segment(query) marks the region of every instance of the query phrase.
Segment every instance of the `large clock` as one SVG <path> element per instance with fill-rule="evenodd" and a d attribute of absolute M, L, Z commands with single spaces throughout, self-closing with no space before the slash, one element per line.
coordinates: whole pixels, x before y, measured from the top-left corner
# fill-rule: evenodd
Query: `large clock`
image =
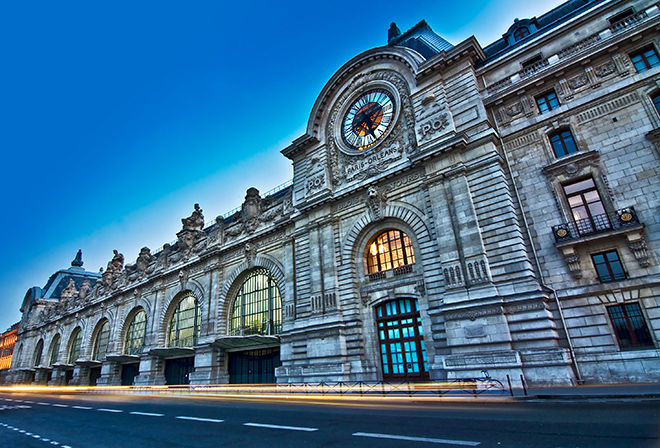
<path fill-rule="evenodd" d="M 353 149 L 361 151 L 373 146 L 382 139 L 393 125 L 395 116 L 395 105 L 393 95 L 386 90 L 377 88 L 362 94 L 351 104 L 343 119 L 342 126 L 342 136 L 344 143 Z"/>

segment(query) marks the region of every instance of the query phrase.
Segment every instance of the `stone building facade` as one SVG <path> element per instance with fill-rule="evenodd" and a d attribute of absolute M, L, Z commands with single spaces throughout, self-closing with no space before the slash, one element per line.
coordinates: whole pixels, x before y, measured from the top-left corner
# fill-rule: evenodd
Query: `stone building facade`
<path fill-rule="evenodd" d="M 154 253 L 144 247 L 134 264 L 126 264 L 117 250 L 103 273 L 85 272 L 80 255 L 69 269 L 56 272 L 43 289 L 34 287 L 26 294 L 12 369 L 14 382 L 45 384 L 151 384 L 334 381 L 421 381 L 484 376 L 538 384 L 568 384 L 580 382 L 657 381 L 660 377 L 659 161 L 660 95 L 658 44 L 659 7 L 651 0 L 571 0 L 539 17 L 515 21 L 501 39 L 483 48 L 473 37 L 452 46 L 422 22 L 403 33 L 392 23 L 387 45 L 361 53 L 341 67 L 324 87 L 312 109 L 305 134 L 281 151 L 293 163 L 294 181 L 262 196 L 251 187 L 242 206 L 205 227 L 202 209 L 197 204 L 173 243 Z"/>

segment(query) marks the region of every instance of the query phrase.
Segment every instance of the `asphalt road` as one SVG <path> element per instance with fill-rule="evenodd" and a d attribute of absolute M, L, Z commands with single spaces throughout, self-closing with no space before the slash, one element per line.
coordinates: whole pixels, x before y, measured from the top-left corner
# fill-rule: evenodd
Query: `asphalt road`
<path fill-rule="evenodd" d="M 660 447 L 660 401 L 598 402 L 532 402 L 490 403 L 479 401 L 464 403 L 400 404 L 368 403 L 321 405 L 273 402 L 209 400 L 106 395 L 68 395 L 25 393 L 1 393 L 0 398 L 0 439 L 6 447 L 42 448 L 55 445 L 61 448 L 146 447 L 367 447 L 550 447 L 555 448 Z"/>

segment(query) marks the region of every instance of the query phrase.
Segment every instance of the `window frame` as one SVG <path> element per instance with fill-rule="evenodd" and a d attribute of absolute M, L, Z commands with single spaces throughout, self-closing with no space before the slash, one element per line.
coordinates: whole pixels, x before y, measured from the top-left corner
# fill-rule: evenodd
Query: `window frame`
<path fill-rule="evenodd" d="M 586 235 L 610 229 L 612 226 L 605 202 L 596 182 L 594 176 L 587 176 L 562 183 L 561 186 L 568 208 L 570 214 L 570 218 L 575 225 L 575 229 L 579 235 Z M 581 189 L 570 193 L 566 191 L 567 187 L 573 186 L 591 179 L 592 187 L 588 189 Z M 575 212 L 578 208 L 583 208 L 587 216 L 576 220 Z M 590 201 L 586 195 L 593 192 L 597 194 L 598 201 Z M 581 202 L 579 206 L 575 206 L 571 205 L 571 198 L 579 197 Z M 604 213 L 594 214 L 595 203 L 599 203 Z M 581 225 L 584 223 L 588 224 L 588 227 Z M 605 218 L 602 218 L 603 214 Z"/>
<path fill-rule="evenodd" d="M 551 147 L 554 155 L 557 159 L 576 153 L 580 151 L 572 131 L 566 128 L 562 128 L 554 131 L 548 134 L 547 137 Z M 559 141 L 564 152 L 563 154 L 558 154 L 557 149 L 553 140 L 554 137 L 559 137 Z M 574 150 L 570 150 L 566 144 L 566 136 L 563 135 L 567 133 L 569 135 L 573 145 Z"/>
<path fill-rule="evenodd" d="M 628 276 L 619 253 L 615 248 L 590 254 L 590 257 L 598 278 L 601 283 L 609 283 L 626 279 Z M 598 266 L 604 266 L 606 269 L 608 274 L 608 278 L 603 278 L 599 269 Z M 616 272 L 611 265 L 617 262 L 621 271 Z M 608 255 L 610 254 L 616 254 L 616 259 L 611 261 Z M 595 258 L 600 256 L 604 258 L 602 262 L 597 262 Z"/>
<path fill-rule="evenodd" d="M 264 268 L 258 268 L 249 272 L 242 280 L 237 290 L 229 312 L 228 333 L 235 336 L 245 336 L 254 334 L 265 335 L 276 335 L 282 331 L 282 298 L 278 283 L 270 271 Z M 253 327 L 246 326 L 246 317 L 255 317 L 261 315 L 261 324 L 256 331 L 244 331 Z M 265 281 L 264 287 L 259 287 L 257 283 Z M 244 289 L 252 286 L 256 289 L 250 290 Z M 267 318 L 264 325 L 263 317 Z"/>
<path fill-rule="evenodd" d="M 518 42 L 529 36 L 531 33 L 528 26 L 520 26 L 520 27 L 516 29 L 513 33 L 513 38 L 514 42 Z"/>
<path fill-rule="evenodd" d="M 657 114 L 660 115 L 660 91 L 657 91 L 650 95 L 649 96 Z"/>
<path fill-rule="evenodd" d="M 56 334 L 52 339 L 48 356 L 49 366 L 52 366 L 58 362 L 59 358 L 59 354 L 61 346 L 61 334 Z"/>
<path fill-rule="evenodd" d="M 199 339 L 201 331 L 201 311 L 199 302 L 196 297 L 191 291 L 182 295 L 178 300 L 169 322 L 167 345 L 169 347 L 194 347 L 197 343 Z M 193 325 L 188 327 L 180 327 L 181 320 L 180 313 L 183 311 L 188 311 L 194 309 L 193 318 Z M 188 345 L 179 345 L 183 341 L 187 343 L 188 337 L 181 338 L 181 331 L 193 328 L 192 339 L 192 344 Z M 194 302 L 194 307 L 188 308 L 181 310 L 182 303 L 191 297 Z"/>
<path fill-rule="evenodd" d="M 69 339 L 69 349 L 67 355 L 67 359 L 69 364 L 74 364 L 76 360 L 80 355 L 82 347 L 82 331 L 80 327 L 76 327 L 71 335 Z"/>
<path fill-rule="evenodd" d="M 97 330 L 95 334 L 93 347 L 92 354 L 92 360 L 102 361 L 101 357 L 105 357 L 107 353 L 108 346 L 110 338 L 110 325 L 108 319 L 103 319 L 97 326 Z M 102 341 L 100 340 L 103 334 L 104 329 L 107 325 L 107 334 L 104 346 L 105 346 L 100 358 L 99 356 L 100 346 Z"/>
<path fill-rule="evenodd" d="M 36 367 L 41 365 L 41 364 L 43 357 L 43 351 L 45 343 L 44 342 L 43 338 L 40 338 L 35 348 L 35 350 L 33 354 L 32 365 Z M 39 356 L 37 358 L 37 354 L 38 352 Z"/>
<path fill-rule="evenodd" d="M 649 44 L 649 45 L 642 47 L 635 51 L 629 54 L 630 61 L 636 69 L 637 73 L 641 73 L 649 70 L 660 65 L 660 56 L 654 44 Z M 649 53 L 647 52 L 651 51 L 655 57 L 656 61 L 652 66 L 649 60 L 649 56 L 645 53 Z M 638 65 L 639 62 L 643 63 L 643 67 L 641 69 Z M 640 60 L 636 62 L 634 59 L 640 56 Z"/>
<path fill-rule="evenodd" d="M 655 343 L 652 333 L 649 328 L 647 319 L 645 315 L 642 307 L 639 302 L 626 302 L 618 304 L 612 305 L 606 307 L 608 318 L 618 345 L 621 350 L 637 350 L 642 349 L 655 348 Z M 631 317 L 636 318 L 640 318 L 642 325 L 639 329 L 643 333 L 645 332 L 646 340 L 640 343 L 637 332 L 631 322 Z M 621 327 L 616 324 L 617 320 L 623 320 L 630 344 L 621 338 L 619 330 Z M 617 310 L 621 312 L 621 316 L 613 316 L 613 310 Z M 638 314 L 631 316 L 629 312 L 631 308 Z"/>
<path fill-rule="evenodd" d="M 139 308 L 132 316 L 130 322 L 127 327 L 124 342 L 124 353 L 130 355 L 140 355 L 145 345 L 147 326 L 147 319 L 146 312 L 143 308 Z M 141 335 L 137 335 L 139 337 L 135 337 L 137 332 L 141 330 L 135 328 L 137 324 L 141 324 L 143 328 L 141 331 Z M 137 323 L 137 317 L 143 315 L 144 319 Z M 139 347 L 132 342 L 141 340 Z"/>
<path fill-rule="evenodd" d="M 560 107 L 561 104 L 557 95 L 555 89 L 551 89 L 535 97 L 535 101 L 540 114 L 544 114 Z M 553 101 L 549 98 L 550 94 L 554 96 L 554 102 L 557 104 L 553 106 L 551 101 Z M 541 106 L 540 100 L 543 100 L 543 104 L 548 109 L 544 110 Z"/>

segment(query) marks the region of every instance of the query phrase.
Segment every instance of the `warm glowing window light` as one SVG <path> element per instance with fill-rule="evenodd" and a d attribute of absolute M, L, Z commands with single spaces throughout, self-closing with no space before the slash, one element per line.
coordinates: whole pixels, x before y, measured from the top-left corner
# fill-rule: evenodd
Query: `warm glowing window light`
<path fill-rule="evenodd" d="M 230 320 L 230 335 L 249 335 L 253 334 L 270 335 L 280 333 L 282 324 L 281 307 L 281 297 L 277 284 L 268 271 L 264 269 L 256 269 L 246 278 L 237 294 L 232 309 Z"/>
<path fill-rule="evenodd" d="M 367 261 L 369 274 L 384 271 L 406 265 L 415 263 L 414 252 L 410 238 L 403 232 L 399 230 L 391 229 L 381 233 L 370 243 L 368 253 Z"/>

